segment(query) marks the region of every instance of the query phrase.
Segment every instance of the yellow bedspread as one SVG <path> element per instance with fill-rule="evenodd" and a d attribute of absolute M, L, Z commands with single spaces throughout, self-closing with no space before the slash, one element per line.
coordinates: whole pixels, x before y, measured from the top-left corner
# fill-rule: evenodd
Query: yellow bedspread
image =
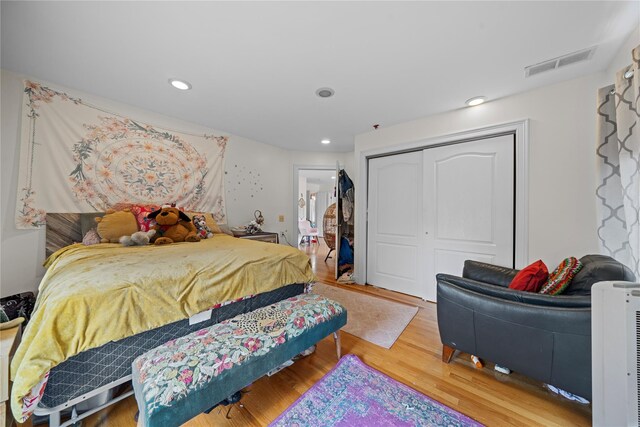
<path fill-rule="evenodd" d="M 23 418 L 23 399 L 44 377 L 50 369 L 77 353 L 194 315 L 220 302 L 269 291 L 287 284 L 311 282 L 315 280 L 308 257 L 299 250 L 286 246 L 245 240 L 223 235 L 216 236 L 197 243 L 178 243 L 165 246 L 123 247 L 117 244 L 104 244 L 89 246 L 77 244 L 66 247 L 53 254 L 45 264 L 48 269 L 40 285 L 36 307 L 11 365 L 11 376 L 14 381 L 11 402 L 12 409 L 17 419 Z"/>

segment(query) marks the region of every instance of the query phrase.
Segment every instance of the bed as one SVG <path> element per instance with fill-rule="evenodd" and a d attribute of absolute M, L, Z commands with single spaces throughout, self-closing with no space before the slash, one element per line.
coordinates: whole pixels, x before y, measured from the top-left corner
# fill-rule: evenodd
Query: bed
<path fill-rule="evenodd" d="M 305 254 L 291 247 L 235 238 L 217 233 L 213 238 L 196 243 L 179 243 L 165 246 L 123 247 L 117 244 L 103 244 L 91 246 L 76 244 L 63 247 L 51 255 L 46 262 L 47 271 L 41 282 L 34 312 L 12 363 L 13 390 L 11 400 L 12 409 L 17 420 L 25 420 L 37 407 L 36 414 L 53 414 L 51 420 L 55 424 L 61 410 L 129 379 L 131 361 L 141 353 L 167 341 L 231 317 L 303 292 L 306 285 L 314 280 L 309 259 Z M 193 324 L 193 316 L 214 307 L 211 316 L 202 316 L 201 322 Z"/>

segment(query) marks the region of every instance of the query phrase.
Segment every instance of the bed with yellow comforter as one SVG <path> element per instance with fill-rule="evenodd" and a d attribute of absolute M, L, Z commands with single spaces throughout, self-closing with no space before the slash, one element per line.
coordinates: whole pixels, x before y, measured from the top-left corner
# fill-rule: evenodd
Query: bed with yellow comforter
<path fill-rule="evenodd" d="M 79 244 L 68 246 L 54 253 L 46 262 L 47 271 L 41 283 L 34 312 L 11 364 L 11 377 L 14 382 L 11 399 L 12 410 L 17 420 L 23 421 L 30 416 L 42 395 L 49 371 L 58 364 L 83 351 L 192 316 L 222 302 L 270 291 L 289 284 L 315 281 L 308 256 L 298 250 L 287 246 L 243 240 L 216 233 L 214 238 L 195 243 L 179 243 L 160 246 L 126 247 L 116 244 L 102 244 L 91 246 Z"/>

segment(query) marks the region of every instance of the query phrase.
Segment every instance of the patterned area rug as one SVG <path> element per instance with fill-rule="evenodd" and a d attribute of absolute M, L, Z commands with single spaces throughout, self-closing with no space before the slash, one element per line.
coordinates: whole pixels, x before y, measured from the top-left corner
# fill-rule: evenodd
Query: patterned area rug
<path fill-rule="evenodd" d="M 269 426 L 299 427 L 367 426 L 482 426 L 479 423 L 395 380 L 366 365 L 356 355 L 345 355 L 331 371 L 305 393 Z"/>
<path fill-rule="evenodd" d="M 316 283 L 313 287 L 313 292 L 334 300 L 340 303 L 348 310 L 348 324 L 342 329 L 346 332 L 385 348 L 390 348 L 419 310 L 418 308 L 363 294 L 320 283 Z"/>

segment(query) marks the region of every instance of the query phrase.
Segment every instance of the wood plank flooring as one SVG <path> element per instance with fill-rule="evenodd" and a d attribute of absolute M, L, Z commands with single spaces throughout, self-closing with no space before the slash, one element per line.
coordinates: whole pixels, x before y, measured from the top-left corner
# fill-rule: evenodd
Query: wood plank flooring
<path fill-rule="evenodd" d="M 441 362 L 441 349 L 436 318 L 436 305 L 416 298 L 371 286 L 347 285 L 337 284 L 333 278 L 335 255 L 324 263 L 327 247 L 322 244 L 301 247 L 309 255 L 319 281 L 331 285 L 419 307 L 419 311 L 391 349 L 385 349 L 346 333 L 342 334 L 342 354 L 355 354 L 367 364 L 486 425 L 543 426 L 591 425 L 591 406 L 577 404 L 555 395 L 543 388 L 541 384 L 514 373 L 508 376 L 495 372 L 490 364 L 483 369 L 476 369 L 466 354 L 457 353 L 450 365 Z M 262 378 L 249 387 L 250 392 L 243 397 L 243 407 L 235 405 L 231 412 L 231 420 L 225 417 L 227 408 L 200 415 L 186 424 L 191 427 L 206 426 L 264 426 L 273 420 L 334 366 L 336 359 L 332 336 L 319 343 L 316 352 L 271 377 Z M 134 418 L 137 408 L 134 398 L 130 397 L 82 422 L 84 427 L 117 426 L 135 426 Z"/>

